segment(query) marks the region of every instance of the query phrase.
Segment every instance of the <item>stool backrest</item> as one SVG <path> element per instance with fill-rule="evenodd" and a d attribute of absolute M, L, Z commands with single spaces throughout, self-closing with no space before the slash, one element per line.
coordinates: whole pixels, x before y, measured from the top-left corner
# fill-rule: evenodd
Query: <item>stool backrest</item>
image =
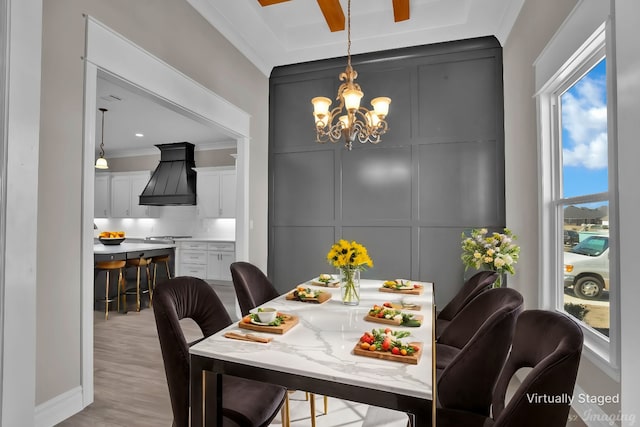
<path fill-rule="evenodd" d="M 453 299 L 446 305 L 438 315 L 438 319 L 451 320 L 474 298 L 484 291 L 489 289 L 489 286 L 495 282 L 498 276 L 498 273 L 491 271 L 479 271 L 467 280 L 463 285 L 463 286 Z"/>
<path fill-rule="evenodd" d="M 177 277 L 158 284 L 154 293 L 153 308 L 165 369 L 174 418 L 174 427 L 188 427 L 189 414 L 190 370 L 189 345 L 186 340 L 179 321 L 185 318 L 190 318 L 199 326 L 204 336 L 207 337 L 230 325 L 232 321 L 223 304 L 211 286 L 203 280 L 193 277 Z"/>
<path fill-rule="evenodd" d="M 256 266 L 247 262 L 233 262 L 230 267 L 233 283 L 240 308 L 243 316 L 246 316 L 250 310 L 262 304 L 279 296 L 278 292 L 270 281 L 262 271 Z"/>
<path fill-rule="evenodd" d="M 516 320 L 523 307 L 523 299 L 520 293 L 511 288 L 496 288 L 482 293 L 470 302 L 452 321 L 439 338 L 438 343 L 462 349 L 442 371 L 437 383 L 439 400 L 443 408 L 464 410 L 488 415 L 493 395 L 493 390 L 508 354 L 514 332 Z"/>
<path fill-rule="evenodd" d="M 583 345 L 583 334 L 581 328 L 568 316 L 555 312 L 540 310 L 527 310 L 520 315 L 517 322 L 511 351 L 496 385 L 493 402 L 494 427 L 535 427 L 539 426 L 552 427 L 565 427 L 571 405 L 560 403 L 545 403 L 543 397 L 570 398 L 573 393 Z M 516 371 L 524 367 L 532 368 L 505 407 L 505 397 L 507 388 L 512 377 Z"/>

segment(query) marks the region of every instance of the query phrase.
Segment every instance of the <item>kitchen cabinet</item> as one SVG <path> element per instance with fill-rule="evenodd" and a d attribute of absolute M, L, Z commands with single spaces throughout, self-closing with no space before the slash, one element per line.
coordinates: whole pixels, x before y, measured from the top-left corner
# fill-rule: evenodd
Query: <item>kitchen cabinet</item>
<path fill-rule="evenodd" d="M 201 242 L 179 242 L 179 262 L 177 275 L 184 276 L 191 276 L 203 279 L 207 279 L 207 243 Z"/>
<path fill-rule="evenodd" d="M 235 169 L 206 168 L 194 168 L 197 172 L 197 210 L 199 218 L 235 218 L 236 192 L 236 173 Z"/>
<path fill-rule="evenodd" d="M 94 199 L 94 218 L 108 218 L 110 215 L 110 176 L 110 174 L 95 174 Z"/>
<path fill-rule="evenodd" d="M 153 206 L 139 205 L 139 197 L 149 180 L 150 176 L 150 171 L 144 171 L 140 172 L 129 172 L 115 173 L 111 174 L 111 217 L 115 217 L 126 218 L 126 217 L 135 218 L 154 217 L 158 216 L 158 207 Z"/>
<path fill-rule="evenodd" d="M 230 265 L 235 261 L 235 243 L 208 243 L 207 279 L 216 280 L 231 281 Z"/>
<path fill-rule="evenodd" d="M 235 260 L 235 243 L 231 242 L 184 241 L 178 243 L 178 270 L 177 275 L 182 275 L 198 277 L 204 279 L 210 280 L 231 281 L 230 266 Z"/>

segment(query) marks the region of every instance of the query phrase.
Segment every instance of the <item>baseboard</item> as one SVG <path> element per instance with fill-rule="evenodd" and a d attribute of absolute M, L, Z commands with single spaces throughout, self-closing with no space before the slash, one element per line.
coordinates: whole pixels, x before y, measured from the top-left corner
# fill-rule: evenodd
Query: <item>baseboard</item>
<path fill-rule="evenodd" d="M 79 386 L 35 407 L 35 427 L 52 427 L 79 412 L 83 409 L 83 402 L 82 387 Z"/>

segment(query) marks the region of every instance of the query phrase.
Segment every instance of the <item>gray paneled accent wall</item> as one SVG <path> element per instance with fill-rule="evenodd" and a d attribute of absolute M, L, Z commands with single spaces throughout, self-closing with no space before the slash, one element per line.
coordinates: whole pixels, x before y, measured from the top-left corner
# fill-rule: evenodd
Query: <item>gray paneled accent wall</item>
<path fill-rule="evenodd" d="M 347 66 L 345 57 L 275 68 L 270 79 L 269 198 L 269 245 L 268 274 L 279 291 L 283 292 L 319 273 L 332 272 L 326 261 L 326 255 L 332 243 L 340 238 L 361 242 L 367 247 L 375 265 L 363 274 L 363 278 L 404 278 L 436 282 L 437 304 L 443 306 L 458 291 L 464 279 L 464 268 L 461 262 L 460 236 L 463 231 L 475 227 L 500 228 L 504 226 L 504 156 L 502 50 L 495 37 L 488 37 L 353 56 L 352 62 L 359 75 L 357 80 L 364 92 L 363 105 L 376 96 L 389 96 L 392 100 L 388 121 L 389 130 L 379 145 L 356 144 L 351 152 L 345 150 L 342 143 L 316 144 L 311 99 L 316 96 L 335 98 L 339 84 L 338 75 Z"/>

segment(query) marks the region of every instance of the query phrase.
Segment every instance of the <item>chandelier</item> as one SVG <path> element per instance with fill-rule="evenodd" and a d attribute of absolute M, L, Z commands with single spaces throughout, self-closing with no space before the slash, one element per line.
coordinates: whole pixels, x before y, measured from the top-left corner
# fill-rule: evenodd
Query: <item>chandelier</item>
<path fill-rule="evenodd" d="M 348 150 L 352 150 L 352 144 L 357 140 L 361 143 L 371 143 L 376 144 L 381 141 L 381 136 L 387 131 L 388 126 L 385 120 L 391 99 L 387 97 L 379 97 L 372 99 L 371 103 L 373 110 L 368 110 L 360 105 L 360 101 L 364 94 L 358 84 L 354 82 L 358 75 L 351 65 L 351 0 L 348 0 L 348 6 L 347 33 L 348 37 L 347 58 L 347 69 L 339 75 L 339 80 L 345 82 L 340 85 L 336 99 L 340 103 L 335 108 L 330 110 L 332 101 L 325 97 L 316 97 L 311 100 L 314 107 L 314 113 L 316 132 L 316 142 L 325 143 L 329 141 L 333 143 L 337 142 L 343 137 L 345 141 L 345 146 Z"/>

